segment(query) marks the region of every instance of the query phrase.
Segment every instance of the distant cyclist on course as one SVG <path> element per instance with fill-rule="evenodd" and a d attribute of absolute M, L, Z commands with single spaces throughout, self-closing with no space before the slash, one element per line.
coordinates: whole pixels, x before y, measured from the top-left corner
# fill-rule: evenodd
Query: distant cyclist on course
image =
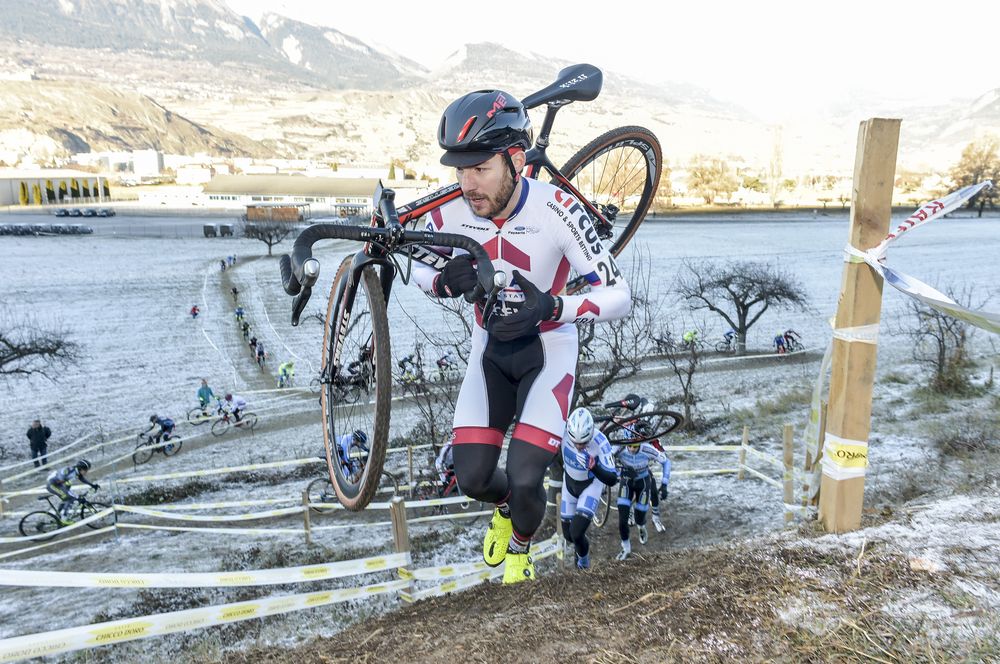
<path fill-rule="evenodd" d="M 462 197 L 429 212 L 427 229 L 463 235 L 483 244 L 495 268 L 511 277 L 494 310 L 486 313 L 478 303 L 468 364 L 456 404 L 453 428 L 455 472 L 463 495 L 498 506 L 484 538 L 483 557 L 490 567 L 506 562 L 504 583 L 514 583 L 535 578 L 529 551 L 531 539 L 544 517 L 546 499 L 543 483 L 548 466 L 559 452 L 575 384 L 578 338 L 575 323 L 614 320 L 631 312 L 630 290 L 612 255 L 602 244 L 583 205 L 554 185 L 520 176 L 526 162 L 525 152 L 532 144 L 532 129 L 523 105 L 510 94 L 496 89 L 468 93 L 447 107 L 439 124 L 438 143 L 445 151 L 441 163 L 455 168 Z M 414 279 L 423 290 L 442 298 L 455 298 L 474 290 L 478 280 L 471 256 L 459 250 L 439 248 L 453 257 L 441 271 L 422 264 L 413 264 Z M 588 293 L 560 296 L 573 269 L 591 284 Z M 507 453 L 506 469 L 497 468 L 506 432 L 516 419 Z"/>

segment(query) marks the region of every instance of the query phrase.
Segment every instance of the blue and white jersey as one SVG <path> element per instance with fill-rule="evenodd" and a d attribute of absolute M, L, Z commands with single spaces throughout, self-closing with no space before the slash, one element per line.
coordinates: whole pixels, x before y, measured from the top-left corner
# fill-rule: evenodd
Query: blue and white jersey
<path fill-rule="evenodd" d="M 670 462 L 666 455 L 651 444 L 644 442 L 639 445 L 639 449 L 633 452 L 628 446 L 621 446 L 615 453 L 622 467 L 624 476 L 630 479 L 642 479 L 649 475 L 649 463 L 655 461 L 659 463 L 663 471 L 662 483 L 666 484 L 669 478 L 670 470 Z"/>
<path fill-rule="evenodd" d="M 588 445 L 581 451 L 571 442 L 565 434 L 562 441 L 562 453 L 565 475 L 572 479 L 579 481 L 587 481 L 596 477 L 591 469 L 591 459 L 595 460 L 593 465 L 599 465 L 611 473 L 615 473 L 615 467 L 612 448 L 605 435 L 599 431 L 595 431 L 594 437 Z"/>
<path fill-rule="evenodd" d="M 79 470 L 74 466 L 69 466 L 53 472 L 47 477 L 47 483 L 70 485 L 72 481 L 79 478 Z"/>

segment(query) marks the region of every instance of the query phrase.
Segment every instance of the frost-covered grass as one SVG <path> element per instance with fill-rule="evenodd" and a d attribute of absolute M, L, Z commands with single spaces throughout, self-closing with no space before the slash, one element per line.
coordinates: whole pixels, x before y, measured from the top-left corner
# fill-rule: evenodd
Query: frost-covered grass
<path fill-rule="evenodd" d="M 232 430 L 221 438 L 183 426 L 184 449 L 173 459 L 156 454 L 148 465 L 133 469 L 127 461 L 98 478 L 122 502 L 154 505 L 157 501 L 208 502 L 271 498 L 297 502 L 310 478 L 322 474 L 322 465 L 135 484 L 117 482 L 130 476 L 224 467 L 321 455 L 322 437 L 314 398 L 304 393 L 273 393 L 277 365 L 295 358 L 299 383 L 304 385 L 318 367 L 322 326 L 308 319 L 295 329 L 288 324 L 290 302 L 277 281 L 277 259 L 260 256 L 262 244 L 243 240 L 224 245 L 191 239 L 126 239 L 92 236 L 85 238 L 2 238 L 0 269 L 4 302 L 19 312 L 31 312 L 43 322 L 62 322 L 84 348 L 83 362 L 62 372 L 55 383 L 39 380 L 8 382 L 0 394 L 0 441 L 14 453 L 2 465 L 27 456 L 23 430 L 39 416 L 54 430 L 49 452 L 87 432 L 140 431 L 152 411 L 183 420 L 202 376 L 218 391 L 232 390 L 247 397 L 263 419 L 254 436 Z M 869 505 L 878 509 L 949 496 L 954 486 L 972 495 L 995 489 L 983 460 L 997 444 L 980 412 L 998 412 L 995 387 L 969 399 L 931 400 L 930 408 L 915 392 L 923 379 L 905 344 L 883 323 L 873 417 L 872 464 L 867 480 Z M 812 350 L 821 350 L 831 337 L 826 320 L 836 303 L 846 229 L 844 222 L 763 220 L 755 222 L 655 222 L 643 226 L 635 243 L 649 247 L 656 282 L 666 286 L 683 258 L 714 260 L 751 256 L 779 261 L 801 280 L 814 306 L 806 313 L 769 312 L 751 334 L 750 345 L 765 348 L 776 329 L 795 327 Z M 212 571 L 286 562 L 293 565 L 390 549 L 391 530 L 364 524 L 389 518 L 383 513 L 364 518 L 357 528 L 314 535 L 315 547 L 308 548 L 298 534 L 255 537 L 123 530 L 120 536 L 47 549 L 32 557 L 3 561 L 6 568 L 94 571 Z M 815 361 L 698 374 L 699 414 L 716 423 L 702 433 L 669 441 L 684 444 L 738 444 L 742 426 L 733 414 L 746 413 L 754 446 L 780 457 L 782 423 L 792 423 L 799 438 L 809 413 L 804 404 L 819 366 Z M 659 548 L 679 548 L 724 542 L 782 528 L 781 492 L 761 482 L 724 476 L 674 477 L 664 515 L 667 533 L 653 536 Z M 66 627 L 111 616 L 138 615 L 163 601 L 180 609 L 237 596 L 223 593 L 142 594 L 133 590 L 52 590 L 6 588 L 0 601 L 0 638 L 40 631 L 37 615 L 46 615 L 45 630 Z M 393 608 L 393 600 L 380 600 L 266 619 L 232 631 L 210 630 L 102 650 L 99 660 L 168 659 L 183 653 L 209 655 L 250 642 L 293 643 L 310 634 L 333 634 L 354 619 Z M 1000 237 L 995 220 L 944 220 L 949 228 L 917 230 L 890 253 L 890 264 L 934 283 L 995 282 L 1000 275 Z M 483 520 L 472 530 L 448 522 L 410 526 L 415 561 L 420 566 L 477 560 Z M 394 356 L 401 357 L 421 338 L 415 327 L 440 328 L 440 316 L 416 289 L 397 283 L 391 303 Z M 257 369 L 233 320 L 230 286 L 236 285 L 254 331 L 272 354 L 266 372 Z M 333 242 L 316 249 L 324 272 L 309 309 L 326 309 L 324 293 L 346 249 Z M 672 455 L 675 469 L 735 467 L 736 453 L 679 453 Z M 671 375 L 640 376 L 626 388 L 664 402 L 677 392 Z M 605 558 L 617 548 L 615 513 L 595 539 L 596 550 Z M 394 403 L 393 436 L 405 433 L 415 420 L 402 403 Z M 906 309 L 902 296 L 886 288 L 883 320 L 889 321 Z M 238 267 L 223 274 L 218 271 L 219 252 L 240 255 Z M 95 456 L 98 463 L 131 451 L 129 439 Z M 353 517 L 343 512 L 315 517 L 315 524 L 345 523 Z M 253 524 L 299 528 L 300 516 Z M 951 600 L 959 605 L 976 592 L 956 586 Z M 977 353 L 992 350 L 981 333 L 972 340 Z M 3 535 L 16 535 L 16 521 L 0 521 Z M 38 485 L 41 475 L 18 481 L 16 488 Z M 389 460 L 394 471 L 403 470 L 405 454 Z M 186 313 L 197 302 L 203 315 L 194 321 Z M 402 315 L 404 309 L 416 315 L 415 326 Z M 968 436 L 957 424 L 971 422 Z"/>

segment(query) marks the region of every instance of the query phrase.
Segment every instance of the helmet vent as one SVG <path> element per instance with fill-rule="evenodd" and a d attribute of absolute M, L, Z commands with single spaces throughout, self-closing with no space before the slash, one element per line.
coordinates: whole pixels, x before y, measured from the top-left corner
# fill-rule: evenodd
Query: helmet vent
<path fill-rule="evenodd" d="M 460 142 L 464 139 L 470 129 L 476 120 L 478 116 L 471 116 L 465 123 L 457 137 L 457 141 Z"/>

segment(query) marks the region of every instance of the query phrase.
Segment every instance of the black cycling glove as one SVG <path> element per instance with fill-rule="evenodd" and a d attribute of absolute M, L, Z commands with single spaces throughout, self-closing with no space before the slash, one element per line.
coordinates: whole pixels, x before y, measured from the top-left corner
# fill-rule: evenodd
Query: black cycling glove
<path fill-rule="evenodd" d="M 499 341 L 509 341 L 522 337 L 538 333 L 538 324 L 543 321 L 551 320 L 558 317 L 561 312 L 562 300 L 538 289 L 534 284 L 524 277 L 515 269 L 513 275 L 513 282 L 519 286 L 524 295 L 524 302 L 514 314 L 507 316 L 492 316 L 488 324 L 488 332 Z"/>
<path fill-rule="evenodd" d="M 666 484 L 661 484 L 659 491 L 659 497 L 661 501 L 665 501 L 668 496 L 668 488 Z"/>
<path fill-rule="evenodd" d="M 478 277 L 476 269 L 472 266 L 473 258 L 468 254 L 462 254 L 450 260 L 444 267 L 434 283 L 434 293 L 440 297 L 447 298 L 456 298 L 467 292 L 473 291 L 478 284 Z"/>

